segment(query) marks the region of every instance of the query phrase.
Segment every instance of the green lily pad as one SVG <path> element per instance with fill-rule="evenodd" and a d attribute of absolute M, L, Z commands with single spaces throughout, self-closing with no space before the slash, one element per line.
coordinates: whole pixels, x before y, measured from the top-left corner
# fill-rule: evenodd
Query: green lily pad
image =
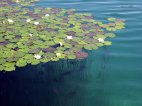
<path fill-rule="evenodd" d="M 16 69 L 15 66 L 11 66 L 9 67 L 5 67 L 4 70 L 7 71 L 14 71 Z"/>
<path fill-rule="evenodd" d="M 23 67 L 27 65 L 27 64 L 26 60 L 22 59 L 20 59 L 16 62 L 16 66 L 21 67 Z"/>
<path fill-rule="evenodd" d="M 0 42 L 4 42 L 6 40 L 4 38 L 0 37 Z"/>
<path fill-rule="evenodd" d="M 88 44 L 84 45 L 84 48 L 88 50 L 95 50 L 99 47 L 97 45 L 93 44 Z"/>
<path fill-rule="evenodd" d="M 36 65 L 40 63 L 40 61 L 36 59 L 32 59 L 34 60 L 31 62 L 31 65 Z"/>
<path fill-rule="evenodd" d="M 116 35 L 113 33 L 106 33 L 105 36 L 108 37 L 114 38 Z"/>
<path fill-rule="evenodd" d="M 58 57 L 55 57 L 51 58 L 51 61 L 58 61 L 60 59 Z"/>
<path fill-rule="evenodd" d="M 7 44 L 6 47 L 9 48 L 14 48 L 18 46 L 15 44 Z"/>
<path fill-rule="evenodd" d="M 69 59 L 75 59 L 77 57 L 73 54 L 71 54 L 66 57 Z"/>
<path fill-rule="evenodd" d="M 4 64 L 6 61 L 6 59 L 0 59 L 0 64 Z"/>
<path fill-rule="evenodd" d="M 0 71 L 3 71 L 5 68 L 3 65 L 0 65 Z"/>
<path fill-rule="evenodd" d="M 20 57 L 18 58 L 25 56 L 26 54 L 27 53 L 20 51 L 15 52 L 15 55 L 13 56 L 18 57 Z"/>
<path fill-rule="evenodd" d="M 42 60 L 41 58 L 41 62 L 46 63 L 50 61 L 51 60 L 47 58 L 43 58 Z"/>
<path fill-rule="evenodd" d="M 92 37 L 95 39 L 101 38 L 105 39 L 107 37 L 103 35 L 97 35 Z"/>
<path fill-rule="evenodd" d="M 110 21 L 116 21 L 116 18 L 111 17 L 107 19 Z"/>
<path fill-rule="evenodd" d="M 105 40 L 104 45 L 112 45 L 112 42 L 108 41 L 106 41 Z"/>

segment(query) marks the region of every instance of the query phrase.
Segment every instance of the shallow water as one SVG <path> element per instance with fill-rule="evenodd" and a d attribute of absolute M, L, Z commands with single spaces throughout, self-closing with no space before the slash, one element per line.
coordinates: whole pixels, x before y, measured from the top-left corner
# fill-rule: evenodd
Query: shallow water
<path fill-rule="evenodd" d="M 61 61 L 54 63 L 50 62 L 46 64 L 40 64 L 36 66 L 30 66 L 23 68 L 18 68 L 15 72 L 5 73 L 0 73 L 0 105 L 3 106 L 67 106 L 142 106 L 142 42 L 142 21 L 141 23 L 142 15 L 142 0 L 102 0 L 104 1 L 96 0 L 41 0 L 41 2 L 36 4 L 36 6 L 48 7 L 71 8 L 75 8 L 79 12 L 88 12 L 93 14 L 97 20 L 105 22 L 108 17 L 112 17 L 121 18 L 126 20 L 126 28 L 120 31 L 117 31 L 117 37 L 110 40 L 113 42 L 113 46 L 102 47 L 95 51 L 89 51 L 89 56 L 87 59 L 80 61 Z"/>

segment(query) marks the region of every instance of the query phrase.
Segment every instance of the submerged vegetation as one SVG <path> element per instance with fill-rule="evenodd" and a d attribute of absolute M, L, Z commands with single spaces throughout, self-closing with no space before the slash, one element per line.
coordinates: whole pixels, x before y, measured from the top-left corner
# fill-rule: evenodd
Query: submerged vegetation
<path fill-rule="evenodd" d="M 16 66 L 19 67 L 23 67 L 29 64 L 34 65 L 41 63 L 39 62 L 57 61 L 60 59 L 82 59 L 88 56 L 87 52 L 84 50 L 95 50 L 101 46 L 108 45 L 113 44 L 105 38 L 111 38 L 115 37 L 114 31 L 124 28 L 124 20 L 113 18 L 108 18 L 109 23 L 105 24 L 94 19 L 94 18 L 91 14 L 87 13 L 78 13 L 73 9 L 68 9 L 68 10 L 60 8 L 41 8 L 37 7 L 29 8 L 29 6 L 34 6 L 33 3 L 38 0 L 1 0 L 0 9 L 0 71 L 4 70 L 5 71 L 11 71 L 15 70 Z"/>

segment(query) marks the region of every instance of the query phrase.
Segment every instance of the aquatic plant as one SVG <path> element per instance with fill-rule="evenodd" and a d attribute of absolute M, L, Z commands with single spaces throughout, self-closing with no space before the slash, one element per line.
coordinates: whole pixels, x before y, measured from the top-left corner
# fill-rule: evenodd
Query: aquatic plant
<path fill-rule="evenodd" d="M 95 50 L 102 46 L 110 45 L 113 44 L 109 41 L 107 41 L 107 38 L 111 38 L 115 37 L 114 31 L 124 28 L 125 26 L 124 20 L 117 19 L 112 17 L 108 19 L 109 23 L 105 24 L 99 21 L 95 20 L 91 14 L 85 13 L 79 13 L 73 9 L 68 9 L 68 10 L 61 8 L 41 8 L 35 7 L 29 8 L 29 6 L 34 6 L 34 2 L 38 0 L 1 0 L 0 9 L 0 67 L 0 71 L 4 70 L 5 71 L 11 71 L 15 70 L 16 66 L 19 67 L 23 67 L 29 64 L 34 65 L 41 63 L 39 62 L 57 61 L 61 59 L 85 59 L 88 55 L 86 50 Z"/>

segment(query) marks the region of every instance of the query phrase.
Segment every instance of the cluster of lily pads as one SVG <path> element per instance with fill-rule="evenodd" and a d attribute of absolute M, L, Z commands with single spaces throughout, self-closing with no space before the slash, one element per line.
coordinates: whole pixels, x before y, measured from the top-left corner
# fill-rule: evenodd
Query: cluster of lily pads
<path fill-rule="evenodd" d="M 0 9 L 0 71 L 4 70 L 5 71 L 11 71 L 15 70 L 16 66 L 19 67 L 23 67 L 29 64 L 34 65 L 41 63 L 39 62 L 57 61 L 61 59 L 82 59 L 88 57 L 86 50 L 95 50 L 101 46 L 108 45 L 113 44 L 105 38 L 111 38 L 115 37 L 114 31 L 124 28 L 124 20 L 113 18 L 108 18 L 109 23 L 105 24 L 99 21 L 95 20 L 91 14 L 85 13 L 78 13 L 73 9 L 68 9 L 68 10 L 60 8 L 39 8 L 35 7 L 31 9 L 27 7 L 32 5 L 36 0 L 1 0 Z"/>

